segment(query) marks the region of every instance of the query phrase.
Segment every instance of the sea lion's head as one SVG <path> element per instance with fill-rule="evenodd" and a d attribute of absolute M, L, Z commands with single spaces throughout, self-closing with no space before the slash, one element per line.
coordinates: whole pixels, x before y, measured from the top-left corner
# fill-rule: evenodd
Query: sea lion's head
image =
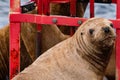
<path fill-rule="evenodd" d="M 80 55 L 91 64 L 92 64 L 92 67 L 95 72 L 100 72 L 98 71 L 102 72 L 105 71 L 105 69 L 109 60 L 110 56 L 112 52 L 113 46 L 114 48 L 115 39 L 116 35 L 115 30 L 113 26 L 113 23 L 110 21 L 106 19 L 102 18 L 92 18 L 90 19 L 89 19 L 82 24 L 78 29 L 75 34 L 75 38 L 78 46 L 77 50 Z M 102 74 L 104 73 L 100 73 Z"/>
<path fill-rule="evenodd" d="M 81 34 L 80 32 L 80 38 L 86 43 L 84 44 L 88 44 L 92 46 L 93 47 L 104 49 L 106 49 L 114 45 L 115 41 L 116 34 L 115 31 L 114 27 L 112 22 L 106 19 L 102 18 L 93 18 L 88 20 L 84 23 L 82 23 L 84 24 L 79 27 L 81 27 L 80 30 Z"/>

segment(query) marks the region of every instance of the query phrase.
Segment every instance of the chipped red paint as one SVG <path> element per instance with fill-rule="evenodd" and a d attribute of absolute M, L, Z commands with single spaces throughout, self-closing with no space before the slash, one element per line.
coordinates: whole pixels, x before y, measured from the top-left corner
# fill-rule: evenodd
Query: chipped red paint
<path fill-rule="evenodd" d="M 14 74 L 9 76 L 11 77 L 11 78 L 15 76 L 13 75 L 15 75 L 19 72 L 18 67 L 19 69 L 19 63 L 17 59 L 18 59 L 19 55 L 19 53 L 14 49 L 12 50 L 11 51 L 11 57 L 10 58 L 11 62 L 11 66 L 12 70 L 11 68 L 11 74 Z M 12 63 L 13 62 L 15 63 Z"/>
<path fill-rule="evenodd" d="M 10 59 L 10 66 L 9 66 L 10 68 L 9 71 L 10 69 L 9 74 L 11 80 L 16 74 L 18 74 L 20 71 L 20 23 L 13 23 L 11 22 L 10 25 L 10 55 L 9 53 Z M 10 11 L 11 15 L 13 12 L 15 14 L 20 13 L 21 9 L 20 11 L 20 0 L 11 0 L 10 3 Z M 10 17 L 10 22 L 11 20 L 11 19 Z"/>
<path fill-rule="evenodd" d="M 12 79 L 16 74 L 20 72 L 20 23 L 10 23 L 10 79 Z"/>

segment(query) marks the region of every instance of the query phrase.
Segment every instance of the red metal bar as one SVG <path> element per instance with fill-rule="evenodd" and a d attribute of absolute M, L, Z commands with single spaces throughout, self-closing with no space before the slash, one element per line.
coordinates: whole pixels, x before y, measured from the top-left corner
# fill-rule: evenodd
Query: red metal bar
<path fill-rule="evenodd" d="M 80 26 L 79 21 L 83 23 L 83 22 L 88 19 L 84 18 L 74 17 L 58 16 L 47 16 L 43 15 L 45 16 L 39 15 L 25 14 L 12 14 L 10 15 L 11 21 L 12 22 L 27 22 L 41 24 L 55 24 L 60 25 L 75 26 L 79 26 L 79 24 Z M 110 20 L 112 21 L 115 26 L 116 24 L 115 28 L 119 28 L 120 24 L 120 19 L 115 19 L 117 20 Z M 55 19 L 58 21 L 55 23 L 53 23 L 52 20 Z"/>
<path fill-rule="evenodd" d="M 117 73 L 116 71 L 118 78 L 118 80 L 120 80 L 120 29 L 117 29 L 116 33 L 117 32 L 116 47 L 116 68 L 117 70 L 116 69 Z"/>
<path fill-rule="evenodd" d="M 94 0 L 90 0 L 90 18 L 94 17 Z"/>
<path fill-rule="evenodd" d="M 116 3 L 117 0 L 112 0 L 112 3 Z"/>
<path fill-rule="evenodd" d="M 51 0 L 52 2 L 59 3 L 66 3 L 71 1 L 69 0 Z M 103 1 L 97 0 L 99 1 L 96 0 L 95 1 L 100 3 L 100 2 L 104 3 L 102 2 L 106 2 L 108 1 Z M 112 0 L 112 3 L 116 3 L 118 1 L 116 0 Z M 84 2 L 84 0 L 78 0 L 80 1 L 78 2 Z M 89 0 L 85 0 L 86 1 L 90 2 L 89 1 Z"/>
<path fill-rule="evenodd" d="M 117 19 L 120 19 L 120 0 L 117 0 L 117 11 L 116 16 L 117 14 Z"/>
<path fill-rule="evenodd" d="M 41 50 L 41 40 L 40 42 L 41 38 L 41 32 L 42 28 L 41 24 L 37 24 L 37 29 L 36 42 L 36 55 L 38 56 L 40 54 Z M 45 5 L 44 4 L 44 0 L 37 0 L 38 12 L 39 15 L 42 15 L 44 12 L 48 12 L 46 11 L 48 9 L 45 9 L 45 11 L 44 10 L 44 6 L 47 6 Z M 46 2 L 46 4 L 47 4 L 47 3 Z"/>
<path fill-rule="evenodd" d="M 10 25 L 10 69 L 9 74 L 11 80 L 16 74 L 18 74 L 20 71 L 20 23 L 12 23 L 11 21 Z M 10 0 L 10 13 L 12 13 L 17 14 L 15 13 L 20 13 L 21 9 L 20 11 L 20 0 Z M 11 18 L 9 19 L 11 20 Z"/>
<path fill-rule="evenodd" d="M 43 13 L 43 0 L 37 0 L 38 12 L 39 15 L 42 15 Z M 41 25 L 38 24 L 37 26 L 37 30 L 40 31 L 41 31 L 42 28 Z M 32 19 L 32 21 L 33 21 L 33 20 Z"/>
<path fill-rule="evenodd" d="M 70 16 L 71 16 L 75 17 L 76 15 L 76 0 L 70 0 Z"/>
<path fill-rule="evenodd" d="M 50 0 L 43 0 L 43 14 L 48 15 L 50 14 Z"/>
<path fill-rule="evenodd" d="M 10 15 L 11 19 L 11 22 L 27 22 L 41 24 L 55 24 L 60 25 L 73 26 L 79 26 L 79 24 L 80 26 L 79 21 L 83 22 L 87 19 L 84 18 L 80 18 L 76 17 L 77 18 L 72 17 L 60 16 L 47 16 L 43 15 L 45 16 L 39 15 L 25 14 L 12 14 Z M 55 23 L 53 22 L 53 19 L 56 19 L 58 21 Z"/>
<path fill-rule="evenodd" d="M 69 3 L 71 1 L 69 0 L 50 0 L 50 2 L 55 3 Z M 112 3 L 116 3 L 118 1 L 116 0 L 112 0 Z M 33 1 L 37 2 L 39 0 L 30 0 Z M 85 2 L 82 0 L 81 0 L 81 2 Z M 98 0 L 99 4 L 101 2 Z M 90 0 L 88 0 L 88 1 L 89 1 Z M 103 2 L 104 2 L 104 1 L 103 0 Z M 105 2 L 106 2 L 106 1 L 105 0 Z"/>
<path fill-rule="evenodd" d="M 19 9 L 20 3 L 20 1 L 18 0 L 10 0 L 10 12 L 18 12 L 19 14 L 20 11 L 20 7 Z"/>
<path fill-rule="evenodd" d="M 116 3 L 118 1 L 116 0 L 112 0 L 112 3 Z"/>
<path fill-rule="evenodd" d="M 42 15 L 43 11 L 43 4 L 42 0 L 37 0 L 38 11 L 39 12 L 37 13 Z"/>
<path fill-rule="evenodd" d="M 70 0 L 70 16 L 75 17 L 76 15 L 76 2 L 78 1 L 74 0 Z M 74 33 L 74 28 L 72 27 L 70 27 L 70 35 L 72 36 Z"/>
<path fill-rule="evenodd" d="M 118 80 L 120 80 L 120 26 L 119 29 L 118 27 L 116 31 L 117 33 L 116 46 L 116 64 L 117 72 Z M 117 12 L 116 14 L 117 16 L 116 15 L 117 19 L 120 19 L 120 0 L 117 0 Z M 119 26 L 118 24 L 117 26 Z M 119 23 L 120 25 L 120 22 Z"/>
<path fill-rule="evenodd" d="M 20 72 L 20 23 L 10 23 L 10 79 L 11 79 L 17 74 Z"/>

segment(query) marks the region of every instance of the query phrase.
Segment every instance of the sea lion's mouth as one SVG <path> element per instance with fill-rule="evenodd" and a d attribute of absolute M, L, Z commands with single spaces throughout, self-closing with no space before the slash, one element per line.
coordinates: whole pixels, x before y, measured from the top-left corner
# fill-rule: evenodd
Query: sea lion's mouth
<path fill-rule="evenodd" d="M 107 36 L 109 37 L 105 37 L 105 38 L 100 41 L 102 42 L 112 40 L 116 41 L 115 40 L 116 36 Z"/>
<path fill-rule="evenodd" d="M 100 40 L 100 45 L 101 43 L 103 48 L 107 48 L 108 46 L 108 48 L 114 45 L 115 41 L 115 38 L 117 37 L 113 36 L 107 36 L 109 37 L 105 37 L 101 42 Z"/>
<path fill-rule="evenodd" d="M 110 40 L 108 39 L 115 40 L 115 36 L 113 37 L 107 37 L 103 40 Z"/>
<path fill-rule="evenodd" d="M 117 36 L 111 35 L 109 36 L 107 36 L 103 38 L 103 39 L 98 41 L 98 46 L 101 48 L 107 48 L 108 46 L 108 48 L 114 45 L 116 37 Z"/>

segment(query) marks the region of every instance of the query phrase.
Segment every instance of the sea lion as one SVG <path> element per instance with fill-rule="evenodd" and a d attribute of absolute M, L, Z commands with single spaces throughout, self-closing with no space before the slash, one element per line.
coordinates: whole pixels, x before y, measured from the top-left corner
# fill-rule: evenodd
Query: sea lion
<path fill-rule="evenodd" d="M 42 53 L 49 49 L 58 43 L 70 37 L 71 36 L 63 34 L 57 26 L 58 25 L 42 25 L 41 38 L 41 43 L 42 41 L 41 46 L 41 53 Z"/>
<path fill-rule="evenodd" d="M 0 80 L 8 80 L 9 68 L 9 25 L 5 26 L 4 28 L 0 29 Z M 20 67 L 21 65 L 21 70 L 22 70 L 26 67 L 33 62 L 30 57 L 27 51 L 26 52 L 26 48 L 24 44 L 23 43 L 22 38 L 21 40 L 21 48 L 22 46 L 21 51 L 21 62 Z"/>
<path fill-rule="evenodd" d="M 11 80 L 103 80 L 103 77 L 113 48 L 115 41 L 116 34 L 112 26 L 112 22 L 102 18 L 92 18 L 83 23 L 78 29 L 73 36 L 59 43 L 47 51 L 39 57 L 38 57 L 36 61 L 31 64 L 33 65 L 31 65 L 17 75 Z"/>

